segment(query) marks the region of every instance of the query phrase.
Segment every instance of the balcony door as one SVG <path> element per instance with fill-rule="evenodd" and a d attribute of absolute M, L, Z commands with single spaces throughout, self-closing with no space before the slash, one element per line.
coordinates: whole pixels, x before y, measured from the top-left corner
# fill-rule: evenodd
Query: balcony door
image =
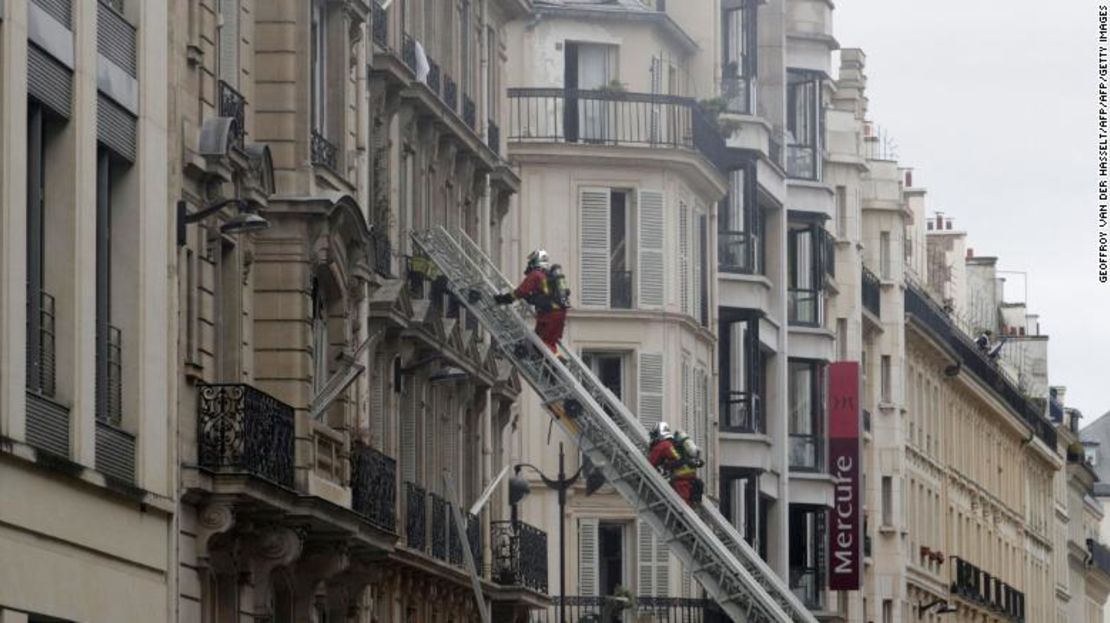
<path fill-rule="evenodd" d="M 606 89 L 616 77 L 616 64 L 617 50 L 616 46 L 592 43 L 566 42 L 565 47 L 564 87 L 566 91 L 565 134 L 568 142 L 585 142 L 604 143 L 609 137 L 609 117 L 611 113 L 611 102 L 599 98 L 598 91 Z M 592 92 L 583 94 L 579 92 Z"/>

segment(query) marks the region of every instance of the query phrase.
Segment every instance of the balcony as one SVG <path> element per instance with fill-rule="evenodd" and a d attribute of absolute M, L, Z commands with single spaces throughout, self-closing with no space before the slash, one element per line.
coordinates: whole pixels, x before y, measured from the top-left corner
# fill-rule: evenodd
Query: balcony
<path fill-rule="evenodd" d="M 721 400 L 721 432 L 759 434 L 765 433 L 765 429 L 758 395 L 748 392 L 728 392 Z"/>
<path fill-rule="evenodd" d="M 992 388 L 997 394 L 1032 430 L 1049 448 L 1056 448 L 1057 434 L 1053 424 L 1044 417 L 1039 409 L 1022 394 L 1008 377 L 976 347 L 972 339 L 960 330 L 940 307 L 930 297 L 926 292 L 914 283 L 907 283 L 905 294 L 905 309 L 907 314 L 937 340 L 955 352 L 963 369 L 979 378 L 986 387 Z"/>
<path fill-rule="evenodd" d="M 610 307 L 613 309 L 631 309 L 633 306 L 633 271 L 612 271 L 611 276 Z"/>
<path fill-rule="evenodd" d="M 448 561 L 448 523 L 447 518 L 448 504 L 443 498 L 434 493 L 429 495 L 430 505 L 430 552 L 433 557 L 443 561 Z"/>
<path fill-rule="evenodd" d="M 334 171 L 338 171 L 338 147 L 314 129 L 311 136 L 311 162 L 315 165 L 322 165 Z"/>
<path fill-rule="evenodd" d="M 426 83 L 429 89 L 438 96 L 440 96 L 441 86 L 441 69 L 438 63 L 437 63 L 429 58 L 429 69 L 426 80 Z"/>
<path fill-rule="evenodd" d="M 243 147 L 246 134 L 245 129 L 245 98 L 237 91 L 225 82 L 221 80 L 218 85 L 218 98 L 219 116 L 234 119 L 230 132 L 230 137 L 238 147 Z"/>
<path fill-rule="evenodd" d="M 875 316 L 881 318 L 881 297 L 880 282 L 877 276 L 867 268 L 863 266 L 861 276 L 861 292 L 862 304 L 864 308 Z"/>
<path fill-rule="evenodd" d="M 403 36 L 403 40 L 401 54 L 402 61 L 408 68 L 414 72 L 416 71 L 416 53 L 415 40 L 406 32 Z"/>
<path fill-rule="evenodd" d="M 487 122 L 487 144 L 495 154 L 500 155 L 500 143 L 501 139 L 499 126 L 490 118 Z"/>
<path fill-rule="evenodd" d="M 392 278 L 392 245 L 386 228 L 379 226 L 375 226 L 371 232 L 371 243 L 374 262 L 374 268 L 376 273 L 387 278 Z"/>
<path fill-rule="evenodd" d="M 476 130 L 476 110 L 475 103 L 469 95 L 464 94 L 463 99 L 462 116 L 464 123 L 473 130 Z"/>
<path fill-rule="evenodd" d="M 1107 575 L 1110 576 L 1110 549 L 1101 543 L 1093 539 L 1087 539 L 1086 542 L 1092 565 Z"/>
<path fill-rule="evenodd" d="M 1015 623 L 1025 622 L 1025 595 L 997 577 L 958 557 L 952 557 L 955 576 L 950 588 L 952 595 L 980 606 L 1002 613 L 1006 619 Z"/>
<path fill-rule="evenodd" d="M 200 384 L 199 388 L 200 398 L 198 420 L 198 462 L 201 467 L 213 471 L 228 473 L 245 473 L 287 488 L 293 488 L 294 472 L 294 424 L 292 407 L 249 385 L 243 384 Z"/>
<path fill-rule="evenodd" d="M 374 449 L 365 446 L 356 448 L 351 457 L 352 487 L 352 506 L 355 511 L 365 516 L 370 523 L 384 530 L 392 532 L 396 527 L 396 460 Z"/>
<path fill-rule="evenodd" d="M 371 1 L 372 21 L 372 36 L 374 43 L 384 50 L 389 48 L 389 31 L 388 10 L 382 7 L 378 0 Z"/>
<path fill-rule="evenodd" d="M 719 271 L 726 273 L 749 274 L 758 274 L 762 272 L 761 262 L 762 254 L 760 247 L 760 238 L 751 232 L 735 231 L 718 231 L 718 257 Z"/>
<path fill-rule="evenodd" d="M 548 587 L 547 534 L 541 530 L 521 521 L 498 521 L 491 524 L 491 542 L 493 554 L 492 567 L 492 577 L 494 582 L 504 586 L 517 586 L 530 589 L 541 593 L 548 593 Z"/>
<path fill-rule="evenodd" d="M 445 74 L 444 78 L 443 99 L 444 103 L 452 111 L 457 113 L 458 109 L 458 91 L 457 84 L 453 78 Z"/>
<path fill-rule="evenodd" d="M 627 92 L 612 90 L 585 90 L 554 88 L 509 88 L 510 112 L 509 143 L 564 143 L 626 147 L 682 149 L 699 152 L 713 164 L 722 162 L 725 146 L 719 130 L 694 99 L 676 96 Z"/>
<path fill-rule="evenodd" d="M 638 596 L 633 598 L 610 596 L 567 596 L 553 598 L 553 603 L 545 609 L 532 612 L 529 623 L 559 623 L 559 604 L 565 605 L 566 621 L 573 623 L 608 623 L 618 621 L 635 621 L 701 623 L 729 623 L 730 620 L 716 603 L 708 599 L 701 599 L 669 597 Z"/>
<path fill-rule="evenodd" d="M 427 545 L 427 515 L 426 508 L 427 493 L 423 488 L 411 482 L 404 482 L 405 498 L 405 534 L 407 546 L 411 549 L 419 551 L 424 551 Z"/>

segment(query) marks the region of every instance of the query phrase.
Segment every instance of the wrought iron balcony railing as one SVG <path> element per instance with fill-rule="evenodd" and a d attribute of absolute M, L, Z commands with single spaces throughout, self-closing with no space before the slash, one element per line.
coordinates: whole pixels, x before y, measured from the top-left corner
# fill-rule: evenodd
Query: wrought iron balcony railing
<path fill-rule="evenodd" d="M 448 524 L 448 505 L 445 499 L 432 492 L 429 496 L 430 530 L 430 552 L 433 557 L 444 561 L 448 560 L 449 549 Z"/>
<path fill-rule="evenodd" d="M 463 94 L 462 116 L 464 123 L 473 130 L 476 130 L 476 107 L 472 98 L 468 94 Z"/>
<path fill-rule="evenodd" d="M 465 511 L 464 516 L 466 524 L 467 541 L 471 551 L 472 556 L 478 569 L 484 569 L 482 531 L 481 520 L 479 516 Z"/>
<path fill-rule="evenodd" d="M 457 84 L 453 78 L 449 75 L 445 74 L 443 80 L 444 84 L 443 91 L 443 100 L 447 107 L 456 112 L 458 111 L 458 89 Z"/>
<path fill-rule="evenodd" d="M 374 269 L 378 274 L 388 278 L 392 276 L 392 243 L 387 230 L 383 227 L 375 226 L 371 233 L 371 239 L 373 256 L 375 264 Z"/>
<path fill-rule="evenodd" d="M 500 143 L 501 139 L 499 126 L 490 118 L 487 122 L 487 144 L 494 153 L 500 155 Z"/>
<path fill-rule="evenodd" d="M 401 54 L 402 62 L 411 70 L 415 72 L 416 68 L 416 53 L 415 40 L 406 32 L 403 36 L 403 40 Z"/>
<path fill-rule="evenodd" d="M 861 282 L 861 294 L 863 307 L 869 311 L 877 317 L 881 317 L 881 295 L 880 282 L 877 276 L 866 267 L 862 267 Z"/>
<path fill-rule="evenodd" d="M 97 378 L 95 395 L 97 419 L 118 427 L 122 419 L 122 335 L 119 328 L 109 325 L 105 325 L 98 330 L 106 332 L 97 354 Z"/>
<path fill-rule="evenodd" d="M 614 271 L 611 273 L 610 296 L 610 307 L 613 309 L 631 309 L 633 306 L 633 271 Z"/>
<path fill-rule="evenodd" d="M 313 164 L 326 166 L 334 171 L 338 170 L 338 147 L 314 129 L 311 136 L 311 160 Z"/>
<path fill-rule="evenodd" d="M 783 137 L 780 135 L 773 135 L 769 138 L 768 153 L 769 160 L 780 167 L 784 167 L 783 160 Z"/>
<path fill-rule="evenodd" d="M 427 86 L 438 96 L 440 95 L 441 85 L 441 67 L 434 61 L 429 58 L 429 70 L 426 79 Z"/>
<path fill-rule="evenodd" d="M 1000 612 L 1012 623 L 1021 623 L 1025 621 L 1025 594 L 1014 588 L 997 577 L 958 557 L 952 557 L 954 575 L 950 593 L 963 599 Z"/>
<path fill-rule="evenodd" d="M 505 586 L 520 586 L 544 593 L 548 592 L 547 536 L 545 532 L 521 521 L 499 521 L 491 523 L 491 546 L 493 551 L 492 576 L 494 581 Z"/>
<path fill-rule="evenodd" d="M 54 397 L 56 385 L 55 336 L 55 302 L 54 297 L 44 291 L 38 291 L 36 305 L 34 293 L 28 293 L 27 377 L 26 382 L 27 389 L 48 397 Z"/>
<path fill-rule="evenodd" d="M 352 505 L 354 510 L 365 516 L 371 524 L 391 532 L 396 529 L 396 460 L 370 447 L 360 446 L 352 453 L 351 460 L 352 484 Z"/>
<path fill-rule="evenodd" d="M 292 407 L 247 384 L 201 384 L 198 420 L 198 453 L 200 466 L 206 469 L 247 473 L 289 488 L 294 486 L 294 424 Z"/>
<path fill-rule="evenodd" d="M 921 287 L 908 281 L 905 291 L 905 312 L 932 333 L 936 339 L 951 348 L 959 358 L 963 369 L 976 376 L 987 386 L 993 389 L 1018 415 L 1049 448 L 1055 448 L 1057 443 L 1057 433 L 1054 426 L 1033 403 L 1028 400 L 1008 377 L 976 347 L 974 343 L 931 298 Z"/>
<path fill-rule="evenodd" d="M 245 125 L 245 99 L 240 93 L 225 82 L 221 80 L 218 87 L 219 116 L 232 118 L 234 122 L 231 129 L 231 136 L 237 146 L 242 147 L 246 136 Z"/>
<path fill-rule="evenodd" d="M 756 434 L 766 433 L 762 414 L 759 395 L 749 392 L 729 392 L 722 397 L 721 412 L 721 432 L 728 432 Z"/>
<path fill-rule="evenodd" d="M 720 272 L 744 274 L 758 274 L 762 272 L 762 251 L 760 245 L 761 240 L 758 236 L 750 232 L 736 231 L 718 231 L 718 265 Z"/>
<path fill-rule="evenodd" d="M 530 614 L 529 623 L 559 623 L 559 606 L 564 605 L 567 623 L 611 623 L 625 621 L 641 621 L 685 623 L 731 623 L 718 604 L 708 599 L 644 596 L 628 597 L 606 596 L 553 596 L 551 605 L 542 610 L 533 610 Z"/>
<path fill-rule="evenodd" d="M 388 11 L 376 0 L 371 2 L 372 18 L 372 36 L 374 43 L 383 49 L 388 49 L 389 30 Z"/>
<path fill-rule="evenodd" d="M 673 148 L 699 151 L 714 164 L 723 162 L 724 142 L 716 125 L 693 99 L 679 96 L 625 92 L 613 90 L 585 90 L 554 88 L 509 88 L 510 108 L 509 142 L 540 143 L 571 143 L 658 148 Z"/>
<path fill-rule="evenodd" d="M 404 485 L 405 497 L 405 536 L 407 546 L 411 549 L 419 551 L 425 551 L 427 544 L 427 495 L 425 490 L 414 483 L 405 481 Z"/>

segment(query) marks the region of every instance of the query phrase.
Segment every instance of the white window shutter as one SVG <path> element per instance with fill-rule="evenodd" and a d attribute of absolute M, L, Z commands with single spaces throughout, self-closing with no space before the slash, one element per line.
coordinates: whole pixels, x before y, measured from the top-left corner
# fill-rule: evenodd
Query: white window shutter
<path fill-rule="evenodd" d="M 220 23 L 218 36 L 219 40 L 219 79 L 223 80 L 234 88 L 238 88 L 239 46 L 240 39 L 239 30 L 239 22 L 240 4 L 239 0 L 220 0 L 219 7 L 219 14 Z"/>
<path fill-rule="evenodd" d="M 409 388 L 407 397 L 409 410 L 408 416 L 401 418 L 400 432 L 402 481 L 416 482 L 417 466 L 417 423 L 421 408 L 421 399 L 419 391 L 419 387 L 416 383 L 412 383 Z"/>
<path fill-rule="evenodd" d="M 579 190 L 579 253 L 580 271 L 578 288 L 580 304 L 585 307 L 608 307 L 610 302 L 611 267 L 610 262 L 611 245 L 610 236 L 610 189 L 601 187 L 586 187 Z"/>
<path fill-rule="evenodd" d="M 598 596 L 598 571 L 599 567 L 598 546 L 598 520 L 594 518 L 579 518 L 578 523 L 578 558 L 579 562 L 578 585 L 579 596 Z"/>
<path fill-rule="evenodd" d="M 691 314 L 690 261 L 689 257 L 690 245 L 690 213 L 687 201 L 685 198 L 679 200 L 679 237 L 678 264 L 679 290 L 681 310 L 683 314 Z"/>
<path fill-rule="evenodd" d="M 370 429 L 372 446 L 384 450 L 384 443 L 385 423 L 387 418 L 385 397 L 387 390 L 386 385 L 389 381 L 391 369 L 387 364 L 386 355 L 378 355 L 375 359 L 375 371 L 370 383 L 371 397 L 371 425 Z"/>
<path fill-rule="evenodd" d="M 638 594 L 645 596 L 666 597 L 671 597 L 670 578 L 670 562 L 669 547 L 665 542 L 658 538 L 650 526 L 645 521 L 639 521 L 637 525 L 638 529 L 637 541 L 638 547 Z"/>
<path fill-rule="evenodd" d="M 688 430 L 693 427 L 691 413 L 692 403 L 691 396 L 693 395 L 691 373 L 691 366 L 689 360 L 684 357 L 682 363 L 681 373 L 682 409 L 682 421 L 673 423 L 678 427 Z"/>
<path fill-rule="evenodd" d="M 639 299 L 640 307 L 651 308 L 663 307 L 665 297 L 664 232 L 664 194 L 660 191 L 641 190 L 639 194 L 638 242 L 639 272 Z"/>
<path fill-rule="evenodd" d="M 691 224 L 693 242 L 692 259 L 693 270 L 692 275 L 692 303 L 690 313 L 698 319 L 699 324 L 702 305 L 702 298 L 705 294 L 702 289 L 703 273 L 707 268 L 703 266 L 702 257 L 703 251 L 702 247 L 701 220 L 705 213 L 705 208 L 698 200 L 695 204 L 695 208 Z"/>
<path fill-rule="evenodd" d="M 664 384 L 663 353 L 640 353 L 638 369 L 638 404 L 639 416 L 645 427 L 649 429 L 663 419 Z"/>

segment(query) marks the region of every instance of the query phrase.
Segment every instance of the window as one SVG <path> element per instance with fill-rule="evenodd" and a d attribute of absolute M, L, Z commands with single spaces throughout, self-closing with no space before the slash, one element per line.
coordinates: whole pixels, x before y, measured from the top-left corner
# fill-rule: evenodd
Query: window
<path fill-rule="evenodd" d="M 704 327 L 709 327 L 709 280 L 708 247 L 709 243 L 708 236 L 708 216 L 704 213 L 704 209 L 700 207 L 696 220 L 695 282 L 697 305 L 700 323 Z"/>
<path fill-rule="evenodd" d="M 326 9 L 324 0 L 313 0 L 311 7 L 311 63 L 312 73 L 311 77 L 312 97 L 312 129 L 323 136 L 327 136 L 326 125 L 326 114 L 327 74 L 326 70 L 327 56 Z"/>
<path fill-rule="evenodd" d="M 880 241 L 879 246 L 880 258 L 880 275 L 885 280 L 889 280 L 893 279 L 893 271 L 891 261 L 891 239 L 890 232 L 886 231 L 880 233 Z"/>
<path fill-rule="evenodd" d="M 472 74 L 472 32 L 473 28 L 471 12 L 470 0 L 461 0 L 459 7 L 459 33 L 460 85 L 464 94 L 468 96 L 473 93 Z"/>
<path fill-rule="evenodd" d="M 598 526 L 598 568 L 599 596 L 612 595 L 618 586 L 625 586 L 629 584 L 625 571 L 626 566 L 625 547 L 625 536 L 626 525 L 622 523 L 600 522 Z"/>
<path fill-rule="evenodd" d="M 217 38 L 219 50 L 217 58 L 219 79 L 233 88 L 238 88 L 239 58 L 239 45 L 240 39 L 239 28 L 240 0 L 219 0 L 218 34 Z"/>
<path fill-rule="evenodd" d="M 881 500 L 882 526 L 890 528 L 894 527 L 893 514 L 893 484 L 892 477 L 884 475 L 881 480 Z"/>
<path fill-rule="evenodd" d="M 1088 446 L 1084 448 L 1085 461 L 1092 467 L 1097 467 L 1098 464 L 1097 459 L 1097 447 L 1093 446 Z"/>
<path fill-rule="evenodd" d="M 788 68 L 787 75 L 787 173 L 789 177 L 814 180 L 819 179 L 821 174 L 821 138 L 823 130 L 821 126 L 821 79 L 819 73 Z"/>
<path fill-rule="evenodd" d="M 722 468 L 721 499 L 721 510 L 725 517 L 734 527 L 744 540 L 758 550 L 759 536 L 760 532 L 759 525 L 761 519 L 759 509 L 760 504 L 758 482 L 759 472 L 755 470 L 728 468 Z"/>
<path fill-rule="evenodd" d="M 580 212 L 579 226 L 581 303 L 585 306 L 608 307 L 615 309 L 630 309 L 633 305 L 633 274 L 630 268 L 632 262 L 630 247 L 633 208 L 631 192 L 626 190 L 590 187 L 581 189 L 579 198 Z"/>
<path fill-rule="evenodd" d="M 838 318 L 836 321 L 836 337 L 838 353 L 838 360 L 845 361 L 848 357 L 848 330 L 846 318 Z"/>
<path fill-rule="evenodd" d="M 727 111 L 742 114 L 750 114 L 753 108 L 755 81 L 757 66 L 757 4 L 749 0 L 722 0 L 723 53 L 722 64 L 722 95 L 727 102 Z"/>
<path fill-rule="evenodd" d="M 882 402 L 888 404 L 892 402 L 892 358 L 888 355 L 881 355 L 880 385 L 880 397 Z"/>
<path fill-rule="evenodd" d="M 729 186 L 727 196 L 721 201 L 718 236 L 719 268 L 722 272 L 750 274 L 763 274 L 763 252 L 762 247 L 763 225 L 757 201 L 756 177 L 754 165 L 728 172 Z"/>
<path fill-rule="evenodd" d="M 568 94 L 576 91 L 596 91 L 607 87 L 617 79 L 617 46 L 591 43 L 566 42 L 564 48 L 565 63 L 564 86 Z M 609 132 L 611 109 L 610 102 L 599 99 L 595 96 L 582 98 L 567 96 L 564 109 L 564 134 L 567 141 L 603 142 L 611 138 Z"/>
<path fill-rule="evenodd" d="M 312 297 L 312 330 L 313 364 L 313 388 L 314 394 L 320 393 L 329 379 L 329 340 L 328 317 L 326 298 L 319 280 L 315 280 L 313 284 Z"/>
<path fill-rule="evenodd" d="M 791 590 L 810 609 L 817 610 L 825 608 L 825 590 L 824 565 L 826 544 L 825 531 L 826 524 L 825 509 L 798 505 L 791 505 L 789 515 L 789 577 Z"/>
<path fill-rule="evenodd" d="M 763 364 L 758 332 L 759 314 L 728 308 L 722 308 L 719 334 L 721 342 L 719 349 L 721 430 L 725 432 L 766 433 L 760 401 L 762 394 Z"/>
<path fill-rule="evenodd" d="M 488 117 L 492 123 L 496 123 L 499 116 L 499 60 L 497 31 L 492 27 L 488 27 L 486 33 L 486 104 Z M 493 137 L 490 137 L 490 144 L 494 143 Z M 495 150 L 499 146 L 493 145 Z"/>
<path fill-rule="evenodd" d="M 893 600 L 889 599 L 884 599 L 882 603 L 882 623 L 894 623 L 894 615 Z"/>
<path fill-rule="evenodd" d="M 34 392 L 52 397 L 55 390 L 54 298 L 47 292 L 46 275 L 47 220 L 50 216 L 47 206 L 46 114 L 43 108 L 32 101 L 28 106 L 27 163 L 27 343 L 26 353 L 27 359 L 26 388 Z"/>
<path fill-rule="evenodd" d="M 113 245 L 113 230 L 119 226 L 121 217 L 119 208 L 113 209 L 113 185 L 119 174 L 119 165 L 115 163 L 107 148 L 102 146 L 98 148 L 97 172 L 96 218 L 96 377 L 96 413 L 99 420 L 116 425 L 121 424 L 122 414 L 122 332 L 114 323 L 113 302 L 118 293 L 113 292 L 113 276 L 121 261 L 119 245 Z"/>
<path fill-rule="evenodd" d="M 824 408 L 824 366 L 817 362 L 800 360 L 790 360 L 788 374 L 790 454 L 790 469 L 806 471 L 824 471 L 824 432 L 823 428 Z"/>
<path fill-rule="evenodd" d="M 826 260 L 825 231 L 815 222 L 792 221 L 788 234 L 788 319 L 791 324 L 811 326 L 821 326 L 823 322 L 823 292 Z"/>
<path fill-rule="evenodd" d="M 625 372 L 627 353 L 600 351 L 583 351 L 582 356 L 583 362 L 606 388 L 610 390 L 616 397 L 627 404 L 625 388 Z"/>
<path fill-rule="evenodd" d="M 836 193 L 837 227 L 836 233 L 839 238 L 844 239 L 848 238 L 847 225 L 847 190 L 845 186 L 836 186 Z"/>

